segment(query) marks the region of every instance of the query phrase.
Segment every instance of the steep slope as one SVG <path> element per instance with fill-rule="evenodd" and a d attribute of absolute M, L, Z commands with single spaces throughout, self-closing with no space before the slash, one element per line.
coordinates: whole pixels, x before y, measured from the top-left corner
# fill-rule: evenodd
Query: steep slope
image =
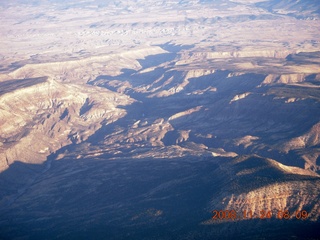
<path fill-rule="evenodd" d="M 157 239 L 161 240 L 184 239 L 319 239 L 319 199 L 320 149 L 319 145 L 320 103 L 320 35 L 319 6 L 315 1 L 277 0 L 160 1 L 142 0 L 116 1 L 90 0 L 65 2 L 60 0 L 40 1 L 15 0 L 11 2 L 1 2 L 0 89 L 0 239 Z"/>
<path fill-rule="evenodd" d="M 58 149 L 68 144 L 81 142 L 85 140 L 103 125 L 108 124 L 124 116 L 126 113 L 123 109 L 117 108 L 118 104 L 123 106 L 134 102 L 126 96 L 95 87 L 67 84 L 69 85 L 62 84 L 50 79 L 41 78 L 42 82 L 37 83 L 38 79 L 28 79 L 29 82 L 35 81 L 33 85 L 24 86 L 11 91 L 0 96 L 1 150 L 0 154 L 1 172 L 15 161 L 19 161 L 31 163 L 41 163 L 45 161 L 47 156 Z M 13 85 L 27 80 L 9 80 L 8 83 Z M 8 82 L 1 82 L 4 84 Z"/>
<path fill-rule="evenodd" d="M 253 219 L 267 218 L 262 211 L 269 212 L 271 214 L 268 218 L 275 218 L 282 219 L 283 212 L 288 211 L 290 216 L 285 218 L 296 219 L 295 213 L 304 210 L 308 212 L 308 219 L 315 221 L 319 220 L 319 176 L 307 170 L 302 170 L 301 168 L 284 166 L 276 161 L 269 159 L 265 159 L 258 156 L 243 156 L 234 159 L 233 161 L 225 165 L 221 165 L 220 168 L 224 169 L 228 174 L 233 175 L 230 185 L 232 194 L 225 196 L 221 202 L 214 201 L 211 206 L 217 209 L 235 210 L 241 215 L 241 219 L 245 218 L 241 213 L 250 212 L 250 216 L 245 217 Z"/>
<path fill-rule="evenodd" d="M 280 82 L 265 82 L 267 74 L 248 71 L 236 72 L 231 64 L 227 70 L 215 69 L 219 64 L 204 61 L 201 67 L 196 64 L 176 65 L 172 63 L 186 56 L 176 55 L 174 59 L 163 58 L 153 66 L 141 64 L 138 69 L 123 69 L 113 75 L 100 75 L 88 84 L 75 84 L 67 81 L 45 78 L 10 80 L 1 83 L 9 88 L 1 92 L 2 154 L 5 170 L 0 177 L 2 183 L 1 196 L 3 219 L 0 223 L 5 238 L 17 231 L 16 224 L 24 227 L 19 236 L 35 237 L 43 235 L 37 231 L 29 233 L 25 230 L 36 226 L 27 219 L 33 218 L 48 233 L 55 235 L 62 229 L 63 237 L 75 236 L 71 232 L 88 236 L 96 232 L 93 228 L 103 221 L 110 227 L 118 225 L 123 232 L 131 232 L 138 239 L 142 233 L 135 229 L 146 224 L 152 233 L 160 223 L 164 229 L 176 229 L 172 232 L 165 230 L 164 235 L 177 234 L 181 237 L 183 225 L 180 218 L 192 226 L 187 232 L 190 236 L 201 236 L 202 227 L 213 226 L 209 239 L 219 231 L 210 213 L 214 210 L 235 210 L 240 217 L 252 210 L 251 219 L 238 219 L 241 226 L 254 228 L 262 209 L 272 212 L 272 223 L 280 229 L 275 233 L 284 236 L 283 229 L 294 235 L 290 226 L 301 226 L 304 222 L 295 221 L 297 212 L 308 211 L 307 226 L 317 225 L 319 218 L 319 181 L 317 156 L 319 111 L 319 90 L 315 76 L 317 72 L 305 74 L 300 83 Z M 291 220 L 289 225 L 282 227 L 277 215 L 282 211 L 289 211 Z M 221 221 L 227 229 L 230 225 L 229 218 Z M 19 171 L 24 177 L 11 180 Z M 18 219 L 13 225 L 6 221 L 11 218 Z M 28 206 L 28 210 L 21 212 L 15 210 Z M 257 154 L 261 156 L 242 156 L 244 154 Z M 120 239 L 114 233 L 111 238 Z M 303 144 L 292 144 L 300 140 Z M 192 219 L 185 209 L 192 213 Z M 285 68 L 283 64 L 279 71 Z M 206 70 L 205 66 L 212 66 Z"/>
<path fill-rule="evenodd" d="M 141 67 L 137 59 L 143 59 L 147 56 L 167 53 L 166 51 L 159 47 L 153 46 L 155 47 L 146 47 L 129 51 L 110 54 L 87 57 L 82 57 L 76 60 L 59 61 L 43 63 L 34 63 L 26 64 L 9 73 L 0 75 L 0 81 L 11 79 L 35 78 L 38 77 L 46 76 L 58 81 L 77 83 L 85 83 L 95 78 L 103 73 L 111 76 L 120 74 L 122 69 L 128 68 L 133 69 L 139 69 Z"/>

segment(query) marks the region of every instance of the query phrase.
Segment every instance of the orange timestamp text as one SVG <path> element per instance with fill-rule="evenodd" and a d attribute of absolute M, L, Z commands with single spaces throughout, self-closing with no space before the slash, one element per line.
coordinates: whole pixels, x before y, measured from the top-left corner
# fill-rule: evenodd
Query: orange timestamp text
<path fill-rule="evenodd" d="M 252 218 L 259 219 L 269 219 L 273 218 L 287 220 L 292 219 L 296 219 L 305 220 L 307 219 L 309 215 L 307 211 L 305 210 L 299 210 L 291 212 L 287 210 L 273 210 L 275 211 L 267 210 L 259 210 L 254 212 L 251 210 L 243 210 L 242 212 L 238 213 L 234 210 L 213 210 L 212 213 L 213 214 L 212 219 L 215 220 L 239 220 L 254 219 Z"/>

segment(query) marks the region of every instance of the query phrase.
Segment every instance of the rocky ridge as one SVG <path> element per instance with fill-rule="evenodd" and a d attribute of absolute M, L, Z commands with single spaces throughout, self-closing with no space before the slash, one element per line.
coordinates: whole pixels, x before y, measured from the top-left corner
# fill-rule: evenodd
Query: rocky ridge
<path fill-rule="evenodd" d="M 119 105 L 125 105 L 134 102 L 126 96 L 103 89 L 70 84 L 66 85 L 47 78 L 45 82 L 37 84 L 8 93 L 4 94 L 0 97 L 1 114 L 0 117 L 2 123 L 1 130 L 1 171 L 5 170 L 16 160 L 28 163 L 42 163 L 46 160 L 47 156 L 64 146 L 72 143 L 76 143 L 84 141 L 104 124 L 108 124 L 126 115 L 124 110 L 116 107 Z M 24 80 L 10 80 L 11 82 Z"/>
<path fill-rule="evenodd" d="M 32 15 L 43 8 L 44 1 L 22 6 L 0 3 L 7 21 L 1 22 L 4 44 L 2 48 L 0 72 L 0 210 L 0 238 L 14 235 L 23 238 L 41 238 L 41 233 L 31 229 L 41 229 L 63 238 L 75 238 L 70 229 L 88 238 L 97 235 L 96 226 L 110 227 L 109 231 L 114 225 L 121 230 L 119 235 L 113 234 L 111 239 L 128 239 L 127 230 L 137 239 L 142 239 L 138 229 L 142 226 L 162 239 L 169 239 L 174 230 L 187 239 L 205 238 L 201 223 L 210 224 L 209 240 L 220 232 L 210 215 L 213 210 L 235 210 L 240 213 L 251 210 L 254 218 L 239 223 L 239 230 L 244 226 L 255 226 L 261 210 L 270 210 L 275 217 L 278 211 L 289 210 L 293 219 L 295 211 L 307 210 L 310 216 L 306 222 L 288 221 L 293 226 L 319 226 L 319 123 L 320 119 L 319 102 L 319 42 L 317 5 L 312 1 L 252 1 L 165 1 L 161 3 L 129 1 L 108 2 L 98 1 L 58 3 L 41 15 Z M 290 227 L 287 233 L 282 229 L 287 223 L 271 222 L 279 237 L 297 236 Z M 231 232 L 237 228 L 226 220 L 223 226 Z M 59 26 L 58 21 L 65 23 L 62 31 Z M 156 13 L 158 18 L 149 17 L 150 13 Z M 160 226 L 164 227 L 160 232 L 153 233 Z"/>

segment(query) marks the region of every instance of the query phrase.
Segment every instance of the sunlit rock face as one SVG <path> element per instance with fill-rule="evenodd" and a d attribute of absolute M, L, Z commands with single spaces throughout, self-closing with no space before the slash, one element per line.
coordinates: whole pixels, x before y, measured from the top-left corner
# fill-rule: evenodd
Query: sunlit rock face
<path fill-rule="evenodd" d="M 254 239 L 259 238 L 282 239 L 319 239 L 320 123 L 320 32 L 319 1 L 274 0 L 164 1 L 57 1 L 34 1 L 16 0 L 1 3 L 0 85 L 0 239 Z"/>
<path fill-rule="evenodd" d="M 43 163 L 48 155 L 66 145 L 73 143 L 78 143 L 84 141 L 104 124 L 115 121 L 125 115 L 125 110 L 116 107 L 119 105 L 124 105 L 129 104 L 134 101 L 125 96 L 103 89 L 95 89 L 78 85 L 66 85 L 50 80 L 44 79 L 11 80 L 2 83 L 6 86 L 22 83 L 26 81 L 39 83 L 12 91 L 0 96 L 1 106 L 1 122 L 3 122 L 1 130 L 2 147 L 5 151 L 1 152 L 1 160 L 3 168 L 7 167 L 16 160 L 28 163 Z"/>

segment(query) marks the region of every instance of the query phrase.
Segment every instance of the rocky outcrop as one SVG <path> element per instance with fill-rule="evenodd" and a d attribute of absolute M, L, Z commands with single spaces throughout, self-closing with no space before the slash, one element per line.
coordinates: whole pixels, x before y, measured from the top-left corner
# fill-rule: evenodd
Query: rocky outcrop
<path fill-rule="evenodd" d="M 311 170 L 319 173 L 320 169 L 319 163 L 318 159 L 320 159 L 320 149 L 318 148 L 312 148 L 310 149 L 306 149 L 299 151 L 299 153 L 301 157 L 305 162 L 304 168 L 306 169 L 310 169 Z"/>
<path fill-rule="evenodd" d="M 253 57 L 257 57 L 276 58 L 284 58 L 291 53 L 293 53 L 291 51 L 281 50 L 264 50 L 260 51 L 247 49 L 242 50 L 244 51 L 223 52 L 210 52 L 205 54 L 206 59 L 225 58 L 236 58 Z"/>
<path fill-rule="evenodd" d="M 255 143 L 253 142 L 259 139 L 259 137 L 248 135 L 247 135 L 241 138 L 235 139 L 234 142 L 235 146 L 239 146 L 241 145 L 245 148 L 247 148 Z"/>
<path fill-rule="evenodd" d="M 224 149 L 220 148 L 218 149 L 210 149 L 211 152 L 213 157 L 237 157 L 238 155 L 237 153 L 233 152 L 226 152 Z"/>
<path fill-rule="evenodd" d="M 122 109 L 116 107 L 119 105 L 126 105 L 134 102 L 126 96 L 95 87 L 76 85 L 71 84 L 65 85 L 49 79 L 45 82 L 17 90 L 0 96 L 0 115 L 1 129 L 0 138 L 2 143 L 0 155 L 1 170 L 3 170 L 16 160 L 29 163 L 40 163 L 44 161 L 49 154 L 68 144 L 81 142 L 85 140 L 103 125 L 114 121 L 124 116 L 127 113 Z"/>
<path fill-rule="evenodd" d="M 287 218 L 293 219 L 297 219 L 297 214 L 303 210 L 307 211 L 308 215 L 306 219 L 313 221 L 318 221 L 320 216 L 320 207 L 319 203 L 320 197 L 320 186 L 319 188 L 320 179 L 319 175 L 311 171 L 302 169 L 297 167 L 286 166 L 274 160 L 260 157 L 256 155 L 252 156 L 240 156 L 229 162 L 221 162 L 220 169 L 225 174 L 229 174 L 232 180 L 228 184 L 231 188 L 230 193 L 225 192 L 225 196 L 221 199 L 214 198 L 211 204 L 216 209 L 234 210 L 239 217 L 236 221 L 241 220 L 268 218 L 278 219 L 282 218 L 285 211 L 289 213 Z M 267 212 L 269 212 L 269 217 L 265 217 Z M 251 181 L 247 181 L 250 177 Z"/>
<path fill-rule="evenodd" d="M 281 74 L 283 75 L 270 74 L 267 76 L 263 82 L 263 84 L 280 83 L 288 84 L 289 83 L 297 83 L 305 81 L 305 80 L 308 75 L 309 74 L 298 74 L 292 73 L 294 74 Z"/>
<path fill-rule="evenodd" d="M 241 94 L 240 94 L 233 97 L 234 98 L 230 100 L 229 104 L 230 104 L 235 101 L 237 101 L 241 99 L 243 99 L 249 95 L 250 95 L 250 92 L 245 93 Z"/>
<path fill-rule="evenodd" d="M 128 142 L 129 143 L 139 143 L 143 142 L 145 143 L 149 142 L 149 146 L 163 146 L 162 140 L 167 132 L 173 130 L 173 128 L 169 122 L 164 122 L 164 119 L 158 119 L 152 123 L 130 130 L 126 133 L 117 135 L 117 136 L 109 138 L 106 141 L 107 144 L 114 143 Z"/>
<path fill-rule="evenodd" d="M 232 195 L 223 199 L 222 202 L 226 210 L 236 210 L 242 217 L 243 213 L 247 213 L 251 212 L 252 216 L 248 216 L 245 217 L 255 219 L 268 218 L 263 213 L 263 211 L 272 213 L 271 219 L 282 218 L 285 211 L 288 211 L 290 219 L 298 219 L 299 213 L 303 210 L 307 211 L 308 215 L 307 219 L 313 221 L 319 220 L 320 216 L 320 210 L 319 197 L 320 193 L 319 184 L 319 180 L 317 183 L 308 181 L 296 181 L 294 182 L 289 182 L 272 184 L 249 192 L 238 195 Z"/>
<path fill-rule="evenodd" d="M 287 152 L 291 150 L 298 149 L 300 149 L 308 147 L 312 147 L 316 146 L 320 144 L 320 122 L 316 124 L 309 130 L 309 131 L 301 136 L 294 138 L 289 141 L 285 143 L 281 146 L 281 150 Z"/>
<path fill-rule="evenodd" d="M 297 20 L 293 11 L 299 11 L 299 7 L 308 7 L 311 1 L 283 0 L 268 0 L 282 9 L 273 8 L 265 2 L 259 5 L 257 0 L 180 1 L 110 1 L 94 0 L 72 1 L 32 1 L 21 0 L 0 2 L 1 21 L 0 71 L 0 239 L 44 239 L 52 235 L 64 239 L 91 238 L 106 236 L 110 239 L 216 239 L 242 239 L 237 233 L 232 238 L 223 233 L 236 230 L 251 238 L 242 227 L 260 221 L 245 221 L 212 226 L 203 228 L 199 223 L 211 215 L 204 209 L 235 210 L 239 215 L 251 211 L 254 219 L 258 219 L 261 210 L 268 210 L 276 217 L 278 211 L 288 210 L 293 219 L 296 211 L 308 210 L 310 220 L 319 222 L 319 118 L 320 43 L 318 38 L 319 21 Z M 295 238 L 286 223 L 269 221 L 280 236 L 276 239 Z M 262 227 L 254 230 L 256 234 L 252 239 L 268 239 L 259 233 L 265 223 L 259 223 Z M 312 4 L 311 11 L 317 10 Z"/>
<path fill-rule="evenodd" d="M 189 85 L 191 79 L 193 79 L 212 74 L 216 71 L 215 70 L 205 69 L 200 69 L 186 70 L 177 68 L 178 71 L 169 71 L 170 74 L 166 75 L 168 76 L 163 75 L 158 79 L 149 85 L 147 89 L 151 92 L 150 97 L 167 97 L 173 95 L 182 91 Z M 193 94 L 200 94 L 206 91 L 216 91 L 216 88 L 208 87 L 207 89 L 200 91 L 198 89 L 193 92 Z"/>
<path fill-rule="evenodd" d="M 171 116 L 168 120 L 171 121 L 169 120 L 174 120 L 182 117 L 185 116 L 192 114 L 201 110 L 202 108 L 202 106 L 197 106 L 197 107 L 190 109 L 187 110 L 182 112 L 177 113 Z"/>
<path fill-rule="evenodd" d="M 128 51 L 111 54 L 90 57 L 77 60 L 62 61 L 43 63 L 27 64 L 7 74 L 0 75 L 0 81 L 11 79 L 36 78 L 37 77 L 47 76 L 58 81 L 78 83 L 85 83 L 95 79 L 102 74 L 113 76 L 121 74 L 121 70 L 127 68 L 140 70 L 141 66 L 137 60 L 139 59 L 143 59 L 148 56 L 166 53 L 166 51 L 159 47 L 147 47 Z"/>
<path fill-rule="evenodd" d="M 177 144 L 187 141 L 189 139 L 189 135 L 191 130 L 179 130 L 178 133 L 179 131 L 179 136 L 177 140 L 176 139 L 176 144 Z"/>

